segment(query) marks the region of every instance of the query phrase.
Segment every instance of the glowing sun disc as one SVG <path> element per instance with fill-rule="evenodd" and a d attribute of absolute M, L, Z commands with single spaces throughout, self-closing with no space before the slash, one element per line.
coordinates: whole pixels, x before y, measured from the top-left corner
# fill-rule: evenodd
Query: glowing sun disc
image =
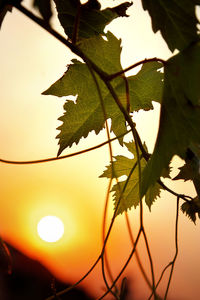
<path fill-rule="evenodd" d="M 46 241 L 47 242 L 55 242 L 57 241 L 63 236 L 64 232 L 64 225 L 62 221 L 58 217 L 54 216 L 44 216 L 38 223 L 37 228 L 38 234 L 42 240 Z"/>

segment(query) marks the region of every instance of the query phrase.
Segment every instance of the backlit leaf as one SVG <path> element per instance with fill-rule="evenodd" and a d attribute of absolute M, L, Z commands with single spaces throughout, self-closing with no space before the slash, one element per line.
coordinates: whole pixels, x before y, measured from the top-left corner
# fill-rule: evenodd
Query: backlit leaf
<path fill-rule="evenodd" d="M 113 163 L 106 167 L 106 169 L 100 177 L 115 178 L 119 178 L 119 183 L 114 185 L 111 192 L 114 192 L 114 206 L 117 206 L 118 200 L 120 203 L 118 209 L 117 214 L 123 213 L 134 206 L 136 208 L 140 201 L 139 188 L 139 179 L 137 159 L 135 146 L 134 142 L 126 143 L 125 144 L 128 150 L 132 153 L 134 158 L 131 159 L 120 155 L 113 158 L 115 159 Z M 155 185 L 150 187 L 145 197 L 145 201 L 150 210 L 153 203 L 160 195 L 161 186 L 157 182 Z M 146 165 L 145 159 L 140 156 L 141 171 L 143 171 Z M 120 181 L 120 176 L 126 176 L 125 180 Z"/>
<path fill-rule="evenodd" d="M 74 143 L 78 143 L 81 137 L 87 137 L 88 133 L 94 130 L 97 135 L 104 126 L 104 116 L 101 103 L 95 82 L 86 64 L 73 59 L 73 64 L 70 65 L 67 71 L 62 78 L 55 83 L 46 91 L 42 94 L 60 96 L 77 96 L 76 102 L 68 101 L 64 104 L 65 114 L 59 119 L 64 123 L 58 128 L 62 131 L 58 135 L 60 147 L 59 154 L 67 147 L 69 147 Z M 146 66 L 144 66 L 138 74 L 127 79 L 130 84 L 130 94 L 131 110 L 148 109 L 152 108 L 151 100 L 160 101 L 163 82 L 162 81 L 163 74 L 156 70 L 161 67 L 159 63 L 153 63 Z M 105 72 L 109 74 L 115 73 L 122 69 L 120 64 L 121 42 L 109 32 L 106 34 L 107 40 L 99 36 L 84 40 L 80 45 L 81 50 Z M 125 120 L 123 115 L 116 104 L 102 80 L 96 75 L 100 89 L 102 98 L 106 112 L 106 118 L 112 120 L 112 125 L 111 129 L 116 136 L 123 135 L 126 131 Z M 115 89 L 121 103 L 126 107 L 127 101 L 124 78 L 120 77 L 113 80 L 112 84 Z M 149 95 L 143 91 L 145 84 L 149 91 Z M 119 142 L 122 144 L 123 138 L 119 138 Z M 151 87 L 157 87 L 154 89 Z"/>
<path fill-rule="evenodd" d="M 64 122 L 60 127 L 61 132 L 58 136 L 60 146 L 59 155 L 66 147 L 70 147 L 74 143 L 78 143 L 81 137 L 86 137 L 93 129 L 97 135 L 104 126 L 104 116 L 101 103 L 96 85 L 92 76 L 86 64 L 73 60 L 73 64 L 69 66 L 67 71 L 64 76 L 43 93 L 60 96 L 78 95 L 76 102 L 68 101 L 64 104 L 65 114 L 59 119 Z M 82 47 L 87 55 L 95 60 L 98 56 L 98 62 L 103 70 L 110 73 L 115 72 L 121 69 L 120 60 L 121 47 L 120 45 L 121 41 L 117 39 L 110 33 L 107 34 L 108 41 L 99 36 L 92 39 L 88 39 L 88 45 L 83 44 Z M 106 109 L 107 117 L 112 119 L 112 129 L 116 135 L 122 134 L 126 132 L 125 120 L 123 116 L 109 92 L 102 80 L 97 75 L 98 83 L 100 88 L 103 101 Z M 114 82 L 115 88 L 122 80 L 121 78 L 117 78 Z M 92 52 L 91 49 L 96 50 Z"/>

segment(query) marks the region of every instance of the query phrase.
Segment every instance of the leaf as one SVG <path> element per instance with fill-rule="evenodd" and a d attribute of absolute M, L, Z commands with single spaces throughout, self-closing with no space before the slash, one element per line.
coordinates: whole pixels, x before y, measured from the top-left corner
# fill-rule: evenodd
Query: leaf
<path fill-rule="evenodd" d="M 46 91 L 42 94 L 61 96 L 78 95 L 76 103 L 71 101 L 67 101 L 64 106 L 66 113 L 60 119 L 64 123 L 58 128 L 62 131 L 58 136 L 60 145 L 59 154 L 67 147 L 71 147 L 73 143 L 78 143 L 81 137 L 86 137 L 93 129 L 97 135 L 104 126 L 104 116 L 101 103 L 96 85 L 87 65 L 73 59 L 73 64 L 69 66 L 68 70 L 63 77 L 54 84 Z M 121 68 L 120 61 L 121 45 L 120 47 L 121 41 L 116 38 L 110 33 L 107 34 L 107 40 L 105 40 L 100 36 L 89 39 L 87 44 L 81 44 L 81 46 L 90 58 L 90 56 L 100 64 L 102 69 L 107 72 L 115 72 Z M 126 132 L 125 119 L 114 101 L 105 85 L 97 75 L 98 83 L 101 91 L 101 95 L 106 109 L 107 117 L 113 120 L 112 129 L 116 135 L 123 134 Z M 115 87 L 123 80 L 119 78 L 113 82 Z"/>
<path fill-rule="evenodd" d="M 148 10 L 152 20 L 152 27 L 154 32 L 160 30 L 162 35 L 166 42 L 169 48 L 172 52 L 176 49 L 182 50 L 188 46 L 193 42 L 198 40 L 197 27 L 198 21 L 195 14 L 195 5 L 200 4 L 200 0 L 172 0 L 168 1 L 164 0 L 142 0 L 144 10 Z"/>
<path fill-rule="evenodd" d="M 189 149 L 187 149 L 186 156 L 186 160 L 185 158 L 186 163 L 180 169 L 179 167 L 180 171 L 179 174 L 173 179 L 176 180 L 183 179 L 184 181 L 191 180 L 192 180 L 196 189 L 198 197 L 200 198 L 200 158 L 199 158 Z"/>
<path fill-rule="evenodd" d="M 88 38 L 99 34 L 103 34 L 105 26 L 109 24 L 111 21 L 120 16 L 127 16 L 126 13 L 127 8 L 131 6 L 133 3 L 125 2 L 120 5 L 113 8 L 107 8 L 103 10 L 100 10 L 101 6 L 97 0 L 89 0 L 86 4 L 80 5 L 80 0 L 54 0 L 55 2 L 58 13 L 58 17 L 68 37 L 71 39 L 73 38 L 75 24 L 78 24 L 78 39 L 84 38 Z"/>
<path fill-rule="evenodd" d="M 47 95 L 51 94 L 59 97 L 72 95 L 74 96 L 78 95 L 76 103 L 68 100 L 64 106 L 65 114 L 59 119 L 64 123 L 58 128 L 62 131 L 58 136 L 60 145 L 59 154 L 67 147 L 71 147 L 73 143 L 78 143 L 81 137 L 87 137 L 88 133 L 94 130 L 97 135 L 104 126 L 104 116 L 101 103 L 95 82 L 87 66 L 77 60 L 73 60 L 73 64 L 70 65 L 63 77 L 56 82 L 47 90 L 43 94 Z M 148 68 L 145 66 L 137 75 L 130 77 L 130 99 L 134 110 L 145 109 L 152 107 L 151 101 L 161 97 L 162 74 L 156 70 L 160 68 L 160 64 L 149 64 Z M 115 73 L 122 69 L 120 63 L 121 41 L 109 32 L 106 34 L 107 40 L 99 36 L 88 39 L 80 44 L 81 50 L 105 72 L 109 74 Z M 109 92 L 107 88 L 100 78 L 96 75 L 101 92 L 102 97 L 106 112 L 106 118 L 112 120 L 112 125 L 111 129 L 117 137 L 126 133 L 125 119 Z M 126 107 L 126 92 L 124 79 L 120 77 L 112 81 L 112 83 L 122 104 Z M 145 83 L 148 86 L 157 84 L 157 89 L 151 93 L 152 99 L 143 92 Z M 124 138 L 119 138 L 119 142 L 122 144 Z M 141 93 L 140 97 L 136 96 Z"/>
<path fill-rule="evenodd" d="M 48 22 L 49 22 L 50 19 L 52 15 L 51 2 L 51 0 L 34 0 L 33 2 L 33 6 L 38 8 L 40 13 L 45 21 Z"/>
<path fill-rule="evenodd" d="M 144 171 L 142 182 L 142 196 L 145 194 L 150 185 L 155 183 L 161 175 L 164 168 L 167 168 L 173 156 L 177 155 L 184 159 L 185 159 L 187 149 L 192 147 L 193 145 L 200 144 L 200 105 L 199 101 L 200 97 L 200 86 L 199 82 L 200 74 L 200 42 L 191 46 L 183 52 L 178 54 L 167 61 L 165 68 L 163 101 L 162 103 L 159 130 L 157 139 L 154 151 Z"/>
<path fill-rule="evenodd" d="M 132 208 L 133 205 L 136 208 L 140 201 L 139 190 L 139 180 L 137 159 L 135 146 L 134 142 L 126 143 L 125 144 L 128 150 L 133 154 L 134 158 L 132 159 L 120 155 L 113 158 L 116 160 L 113 163 L 106 167 L 106 169 L 100 177 L 115 178 L 119 178 L 122 176 L 126 176 L 126 180 L 119 181 L 118 184 L 115 184 L 112 189 L 112 192 L 114 192 L 114 203 L 115 209 L 119 200 L 120 202 L 118 209 L 117 214 L 123 213 L 125 211 Z M 156 198 L 160 196 L 160 191 L 161 187 L 157 183 L 153 186 L 151 186 L 146 195 L 145 201 L 148 206 L 151 210 L 151 206 L 156 199 Z M 143 159 L 140 152 L 140 158 L 141 170 L 143 171 L 146 165 L 146 162 L 144 158 Z"/>
<path fill-rule="evenodd" d="M 194 198 L 193 200 L 185 202 L 182 204 L 181 209 L 183 212 L 184 213 L 195 223 L 196 223 L 196 213 L 200 219 L 200 201 L 198 197 Z"/>

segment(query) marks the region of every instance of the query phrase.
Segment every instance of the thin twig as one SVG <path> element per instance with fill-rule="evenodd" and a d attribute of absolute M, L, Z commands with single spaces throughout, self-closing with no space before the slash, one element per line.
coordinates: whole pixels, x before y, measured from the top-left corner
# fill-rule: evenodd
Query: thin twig
<path fill-rule="evenodd" d="M 149 259 L 151 272 L 152 278 L 152 293 L 154 296 L 155 300 L 159 298 L 156 293 L 155 280 L 154 269 L 152 256 L 150 250 L 150 249 L 148 241 L 144 227 L 143 228 L 142 232 L 144 237 L 144 238 L 147 251 Z"/>
<path fill-rule="evenodd" d="M 153 262 L 149 246 L 145 231 L 144 225 L 143 222 L 143 204 L 141 196 L 141 184 L 142 176 L 141 163 L 140 158 L 138 141 L 136 132 L 135 127 L 134 127 L 132 131 L 135 142 L 136 148 L 136 152 L 138 165 L 138 169 L 139 187 L 139 191 L 140 209 L 140 225 L 144 238 L 147 251 L 149 259 L 151 271 L 152 279 L 152 291 L 154 295 L 154 296 L 156 300 L 155 284 L 155 280 L 154 271 Z"/>
<path fill-rule="evenodd" d="M 164 268 L 156 285 L 156 290 L 159 285 L 167 269 L 171 266 L 171 269 L 169 278 L 168 282 L 165 296 L 167 297 L 168 292 L 172 276 L 172 275 L 174 268 L 175 263 L 178 253 L 178 228 L 179 210 L 179 201 L 181 197 L 177 196 L 177 206 L 176 213 L 175 230 L 175 248 L 176 248 L 174 257 L 172 261 L 168 263 L 168 265 Z M 153 293 L 149 296 L 148 300 L 150 300 L 153 295 Z M 165 297 L 164 299 L 166 299 Z"/>
<path fill-rule="evenodd" d="M 179 197 L 177 197 L 177 205 L 176 214 L 175 231 L 175 247 L 176 249 L 173 261 L 172 260 L 171 270 L 167 286 L 166 292 L 164 298 L 164 300 L 168 299 L 167 298 L 168 293 L 172 277 L 175 264 L 178 254 L 178 227 L 179 211 Z"/>
<path fill-rule="evenodd" d="M 135 252 L 135 250 L 137 246 L 137 244 L 139 240 L 141 233 L 141 228 L 140 228 L 137 235 L 134 246 L 126 262 L 123 267 L 120 271 L 118 275 L 111 286 L 110 289 L 114 288 L 113 287 L 119 279 L 123 273 L 124 271 L 127 267 L 131 259 Z M 110 291 L 109 289 L 108 291 L 107 291 L 99 298 L 97 299 L 99 300 L 103 299 Z"/>
<path fill-rule="evenodd" d="M 106 79 L 110 81 L 119 76 L 136 67 L 142 64 L 148 63 L 151 62 L 160 62 L 164 65 L 166 62 L 166 61 L 160 58 L 158 58 L 154 57 L 154 58 L 145 59 L 138 62 L 122 70 L 120 70 L 120 71 L 113 74 L 107 76 L 109 77 Z"/>
<path fill-rule="evenodd" d="M 62 156 L 49 158 L 37 160 L 23 161 L 16 161 L 10 160 L 0 159 L 0 162 L 8 164 L 23 165 L 31 164 L 35 164 L 49 162 L 55 161 L 68 158 L 82 154 L 86 153 L 93 150 L 97 149 L 109 143 L 114 141 L 120 137 L 121 137 L 129 133 L 130 133 L 131 130 L 130 130 L 125 133 L 117 137 L 113 138 L 95 146 L 80 151 L 65 155 Z"/>
<path fill-rule="evenodd" d="M 189 202 L 193 200 L 193 198 L 187 195 L 176 193 L 176 192 L 172 190 L 168 187 L 159 179 L 157 182 L 167 191 L 175 196 L 180 198 L 187 202 Z"/>
<path fill-rule="evenodd" d="M 152 287 L 149 279 L 147 275 L 140 259 L 139 253 L 138 252 L 136 248 L 135 253 L 135 255 L 137 263 L 142 274 L 144 278 L 144 279 L 149 287 L 151 290 L 152 288 Z M 128 214 L 129 213 L 125 212 L 126 223 L 127 225 L 129 236 L 133 247 L 134 247 L 134 243 L 135 243 L 133 235 L 131 228 L 129 219 Z"/>
<path fill-rule="evenodd" d="M 102 225 L 102 238 L 103 244 L 104 244 L 106 228 L 106 220 L 107 216 L 108 206 L 110 191 L 113 179 L 114 178 L 110 178 L 107 190 L 105 203 L 104 208 L 103 220 Z M 107 252 L 105 248 L 104 255 L 105 259 L 105 263 L 108 275 L 112 283 L 114 280 L 114 278 L 112 274 L 107 255 Z M 117 288 L 116 286 L 115 288 Z"/>

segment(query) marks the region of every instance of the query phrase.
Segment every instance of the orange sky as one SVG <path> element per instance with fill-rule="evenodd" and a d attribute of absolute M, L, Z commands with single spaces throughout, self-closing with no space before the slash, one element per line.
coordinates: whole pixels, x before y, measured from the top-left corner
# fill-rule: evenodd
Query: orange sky
<path fill-rule="evenodd" d="M 101 229 L 103 210 L 107 184 L 107 180 L 98 178 L 109 161 L 109 154 L 107 146 L 97 150 L 69 159 L 39 165 L 17 166 L 0 164 L 1 175 L 0 188 L 1 199 L 0 222 L 0 233 L 3 238 L 16 246 L 25 253 L 40 260 L 58 276 L 73 282 L 79 279 L 88 269 L 99 255 L 101 247 Z M 58 148 L 55 137 L 57 133 L 56 128 L 60 123 L 56 120 L 62 114 L 64 99 L 48 96 L 42 96 L 41 93 L 46 89 L 65 72 L 66 66 L 74 56 L 59 42 L 15 10 L 8 15 L 0 32 L 0 62 L 1 70 L 0 74 L 1 90 L 1 125 L 0 129 L 1 145 L 1 157 L 6 159 L 21 160 L 30 160 L 56 156 Z M 146 13 L 142 11 L 137 0 L 129 11 L 132 18 L 115 21 L 109 28 L 118 37 L 122 37 L 123 52 L 122 61 L 124 67 L 146 57 L 156 57 L 167 58 L 170 54 L 164 42 L 160 39 L 159 35 L 153 36 L 149 28 L 149 20 Z M 175 299 L 188 300 L 197 299 L 199 294 L 200 262 L 198 258 L 200 249 L 199 234 L 199 222 L 195 225 L 180 212 L 180 251 L 169 295 Z M 150 213 L 145 208 L 145 223 L 147 232 L 150 237 L 150 243 L 155 264 L 156 273 L 158 277 L 162 269 L 172 258 L 174 254 L 174 221 L 176 200 L 170 195 L 164 192 L 162 199 L 158 200 Z M 117 218 L 109 244 L 109 256 L 113 270 L 117 273 L 128 255 L 131 248 L 123 215 Z M 62 217 L 65 224 L 65 234 L 60 242 L 53 244 L 42 242 L 37 235 L 36 229 L 37 223 L 42 216 L 52 214 Z M 156 112 L 137 114 L 136 119 L 138 128 L 151 150 L 156 135 L 151 132 L 157 127 L 159 109 L 156 104 Z M 100 270 L 98 267 L 91 276 L 83 283 L 84 288 L 89 286 L 89 292 L 97 296 L 103 292 L 103 283 Z M 133 278 L 133 286 L 140 295 L 147 297 L 148 293 L 136 266 L 132 261 L 126 273 Z M 97 137 L 92 133 L 86 141 L 81 141 L 80 145 L 65 151 L 65 154 L 89 147 L 102 142 L 106 139 L 106 134 L 103 132 Z M 194 194 L 191 184 L 178 182 L 173 184 L 177 191 L 187 194 Z M 138 209 L 130 214 L 134 232 L 137 233 L 138 223 Z M 142 259 L 148 269 L 149 267 L 145 249 L 141 240 L 139 247 Z M 120 150 L 116 142 L 113 147 L 116 154 Z M 113 208 L 111 203 L 108 210 L 111 218 Z M 135 21 L 136 26 L 131 33 L 130 28 Z M 115 1 L 115 5 L 120 1 Z"/>

